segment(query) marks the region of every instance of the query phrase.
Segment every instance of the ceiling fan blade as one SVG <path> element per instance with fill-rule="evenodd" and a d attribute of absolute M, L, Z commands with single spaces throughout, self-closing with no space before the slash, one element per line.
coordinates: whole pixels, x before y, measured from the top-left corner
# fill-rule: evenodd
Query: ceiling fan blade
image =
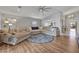
<path fill-rule="evenodd" d="M 51 8 L 44 8 L 47 9 L 53 9 Z"/>
<path fill-rule="evenodd" d="M 49 10 L 44 10 L 45 12 L 49 12 Z"/>
<path fill-rule="evenodd" d="M 43 11 L 50 11 L 52 9 L 46 9 Z"/>

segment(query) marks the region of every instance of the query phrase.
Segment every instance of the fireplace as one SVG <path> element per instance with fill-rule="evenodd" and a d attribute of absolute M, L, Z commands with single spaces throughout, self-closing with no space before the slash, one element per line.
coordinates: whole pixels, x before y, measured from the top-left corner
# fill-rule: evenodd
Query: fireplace
<path fill-rule="evenodd" d="M 34 30 L 38 30 L 40 28 L 38 27 L 31 27 L 33 31 Z"/>

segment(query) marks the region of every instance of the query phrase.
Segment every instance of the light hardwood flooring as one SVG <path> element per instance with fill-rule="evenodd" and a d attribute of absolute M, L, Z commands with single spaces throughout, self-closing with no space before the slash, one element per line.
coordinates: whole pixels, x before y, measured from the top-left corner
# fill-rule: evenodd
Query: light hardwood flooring
<path fill-rule="evenodd" d="M 6 43 L 0 43 L 0 52 L 3 53 L 68 53 L 77 52 L 75 53 L 79 52 L 79 49 L 75 38 L 70 39 L 70 38 L 65 36 L 61 36 L 59 37 L 55 37 L 55 38 L 52 42 L 41 44 L 32 43 L 26 40 L 14 46 L 5 44 Z"/>

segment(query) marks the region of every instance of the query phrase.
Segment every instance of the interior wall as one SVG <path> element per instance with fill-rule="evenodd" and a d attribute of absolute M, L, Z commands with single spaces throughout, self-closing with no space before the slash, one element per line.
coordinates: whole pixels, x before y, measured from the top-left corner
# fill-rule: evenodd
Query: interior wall
<path fill-rule="evenodd" d="M 79 35 L 79 11 L 77 12 L 75 12 L 67 15 L 72 15 L 73 13 L 74 17 L 71 19 L 66 19 L 67 21 L 67 25 L 66 23 L 67 27 L 68 29 L 70 24 L 69 23 L 71 22 L 76 22 L 77 27 L 76 28 L 77 32 L 76 30 L 77 33 L 75 33 Z M 73 20 L 74 21 L 72 21 L 72 20 Z"/>
<path fill-rule="evenodd" d="M 79 20 L 77 23 L 77 33 L 79 37 Z"/>
<path fill-rule="evenodd" d="M 74 19 L 76 20 L 77 24 L 77 33 L 79 37 L 79 11 L 75 13 L 75 15 Z"/>
<path fill-rule="evenodd" d="M 32 22 L 35 21 L 37 22 L 37 26 L 40 26 L 40 20 L 33 18 L 19 18 L 18 20 L 17 18 L 16 26 L 21 26 L 19 27 L 25 26 L 29 26 L 27 27 L 31 26 L 30 27 L 32 26 Z"/>
<path fill-rule="evenodd" d="M 11 21 L 13 18 L 16 19 L 16 23 L 13 24 L 13 28 L 20 27 L 18 28 L 27 27 L 31 27 L 32 25 L 32 21 L 36 21 L 37 22 L 37 26 L 40 26 L 40 19 L 38 19 L 30 17 L 20 17 L 16 16 L 6 15 L 5 16 L 1 15 L 2 19 L 2 25 L 1 25 L 3 29 L 4 21 L 6 18 L 7 17 L 8 18 L 12 18 Z M 7 26 L 7 28 L 8 28 L 8 27 Z"/>
<path fill-rule="evenodd" d="M 59 28 L 60 32 L 60 35 L 62 35 L 61 25 L 61 21 L 60 14 L 57 14 L 51 18 L 52 22 L 55 22 L 55 25 L 54 26 Z"/>
<path fill-rule="evenodd" d="M 53 24 L 53 27 L 58 27 L 60 31 L 60 35 L 62 35 L 61 26 L 61 22 L 60 13 L 58 13 L 54 15 L 51 15 L 45 18 L 42 23 L 43 23 L 47 20 L 51 20 Z"/>
<path fill-rule="evenodd" d="M 16 21 L 15 26 L 18 27 L 18 25 L 21 29 L 23 26 L 29 26 L 27 27 L 32 26 L 32 21 L 37 21 L 37 26 L 40 26 L 41 24 L 41 23 L 40 19 L 33 18 L 29 17 L 24 17 L 26 18 L 14 16 L 9 15 L 7 16 L 7 15 L 3 16 L 2 14 L 2 20 L 6 19 L 4 18 L 6 17 L 4 16 L 9 17 L 16 18 Z M 58 13 L 59 14 L 52 15 L 48 17 L 47 17 L 44 19 L 42 20 L 44 20 L 43 23 L 44 23 L 45 20 L 49 20 L 49 19 L 53 22 L 51 23 L 55 22 L 54 27 L 58 27 L 60 31 L 60 35 L 62 33 L 61 30 L 61 23 L 60 14 Z"/>
<path fill-rule="evenodd" d="M 66 26 L 67 30 L 66 31 L 66 35 L 70 36 L 68 35 L 70 35 L 71 23 L 74 23 L 76 26 L 76 20 L 73 18 L 66 18 Z M 76 28 L 75 27 L 75 29 L 76 29 Z"/>
<path fill-rule="evenodd" d="M 1 14 L 0 16 L 0 31 L 1 29 Z"/>

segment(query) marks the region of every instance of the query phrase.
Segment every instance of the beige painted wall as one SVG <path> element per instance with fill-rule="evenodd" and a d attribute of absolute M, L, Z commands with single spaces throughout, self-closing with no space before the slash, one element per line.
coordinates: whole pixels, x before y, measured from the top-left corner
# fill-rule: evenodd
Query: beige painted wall
<path fill-rule="evenodd" d="M 6 18 L 6 17 L 8 17 L 8 18 L 14 18 L 15 19 L 16 18 L 16 23 L 13 24 L 13 28 L 19 27 L 22 28 L 22 27 L 31 27 L 32 26 L 32 21 L 36 21 L 37 22 L 37 26 L 40 26 L 40 19 L 32 18 L 32 17 L 17 17 L 17 16 L 12 16 L 10 15 L 10 16 L 9 15 L 8 16 L 6 15 L 5 16 L 2 15 L 1 19 L 2 18 L 2 25 L 1 26 L 2 26 L 2 28 L 5 28 L 3 27 L 4 24 L 3 23 Z M 5 16 L 7 16 L 5 17 Z M 8 28 L 8 27 L 7 28 Z"/>

